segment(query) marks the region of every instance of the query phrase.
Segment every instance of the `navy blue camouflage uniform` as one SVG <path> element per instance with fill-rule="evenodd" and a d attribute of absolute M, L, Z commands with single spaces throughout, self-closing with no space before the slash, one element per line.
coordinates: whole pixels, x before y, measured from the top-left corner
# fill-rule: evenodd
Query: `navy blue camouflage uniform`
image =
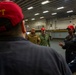
<path fill-rule="evenodd" d="M 55 51 L 49 47 L 47 47 L 36 45 L 32 43 L 21 37 L 12 37 L 8 38 L 4 37 L 6 38 L 0 38 L 0 75 L 72 75 L 72 74 L 68 66 L 64 60 L 62 56 Z"/>
<path fill-rule="evenodd" d="M 65 45 L 61 48 L 66 49 L 65 54 L 67 63 L 70 63 L 76 56 L 76 35 L 75 34 L 72 36 L 68 35 L 65 39 L 64 41 Z"/>
<path fill-rule="evenodd" d="M 64 43 L 65 41 L 65 46 L 64 44 L 63 49 L 66 49 L 66 60 L 70 68 L 73 73 L 76 72 L 76 34 L 74 34 L 74 35 L 70 37 L 69 35 L 66 37 Z"/>

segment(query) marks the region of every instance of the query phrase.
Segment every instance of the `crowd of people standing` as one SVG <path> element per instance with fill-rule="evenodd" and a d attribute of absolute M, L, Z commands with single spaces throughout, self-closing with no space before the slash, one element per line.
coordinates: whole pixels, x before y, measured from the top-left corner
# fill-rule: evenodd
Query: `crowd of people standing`
<path fill-rule="evenodd" d="M 68 35 L 65 37 L 64 42 L 65 43 L 60 42 L 59 45 L 60 46 L 64 49 L 65 49 L 65 58 L 68 65 L 73 73 L 76 71 L 76 40 L 75 27 L 72 25 L 68 25 L 67 30 L 68 31 Z M 50 47 L 50 37 L 46 32 L 46 28 L 44 27 L 42 27 L 40 31 L 42 33 L 40 35 L 36 35 L 35 28 L 33 28 L 32 27 L 31 32 L 28 36 L 28 40 L 32 42 L 32 43 L 38 44 L 42 46 L 46 46 Z M 34 30 L 33 31 L 33 29 L 34 29 Z M 32 32 L 33 32 L 33 33 L 32 34 Z M 36 40 L 36 43 L 35 42 Z"/>
<path fill-rule="evenodd" d="M 0 1 L 0 75 L 71 75 L 73 74 L 71 73 L 76 71 L 76 66 L 74 69 L 74 67 L 76 64 L 76 59 L 74 58 L 73 62 L 69 63 L 70 65 L 69 67 L 66 62 L 62 56 L 53 49 L 51 47 L 47 47 L 50 46 L 49 43 L 49 36 L 46 35 L 45 32 L 46 34 L 45 28 L 41 28 L 41 33 L 40 37 L 35 34 L 35 30 L 34 27 L 31 31 L 31 34 L 29 35 L 27 35 L 27 40 L 25 36 L 26 30 L 25 25 L 24 16 L 22 12 L 22 10 L 20 6 L 12 1 L 2 0 L 4 1 Z M 73 44 L 74 42 L 74 48 L 75 46 L 75 37 L 72 41 Z M 34 40 L 30 40 L 33 36 L 34 36 Z M 35 45 L 38 44 L 44 45 L 45 46 Z M 72 47 L 71 48 L 72 45 L 70 44 L 71 49 Z M 61 43 L 60 46 L 62 46 Z M 65 45 L 67 44 L 66 42 Z M 35 40 L 36 38 L 36 42 Z M 29 39 L 30 41 L 28 41 Z M 32 42 L 34 43 L 31 43 Z"/>

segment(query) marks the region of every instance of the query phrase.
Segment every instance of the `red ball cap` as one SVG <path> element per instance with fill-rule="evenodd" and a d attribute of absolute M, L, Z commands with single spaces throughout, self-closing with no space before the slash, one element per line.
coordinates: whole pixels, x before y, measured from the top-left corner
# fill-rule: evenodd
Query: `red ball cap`
<path fill-rule="evenodd" d="M 24 17 L 24 16 L 20 7 L 15 3 L 10 1 L 11 2 L 4 1 L 2 2 L 0 2 L 0 18 L 6 18 L 10 20 L 13 26 L 17 25 Z"/>
<path fill-rule="evenodd" d="M 69 25 L 67 28 L 68 29 L 72 29 L 70 30 L 75 29 L 73 25 Z"/>
<path fill-rule="evenodd" d="M 41 31 L 44 31 L 46 29 L 43 27 L 42 26 Z"/>

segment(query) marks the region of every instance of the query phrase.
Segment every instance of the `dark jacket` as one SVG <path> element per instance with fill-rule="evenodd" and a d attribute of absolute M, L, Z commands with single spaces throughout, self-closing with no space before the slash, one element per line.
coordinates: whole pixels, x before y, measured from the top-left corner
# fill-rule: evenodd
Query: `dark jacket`
<path fill-rule="evenodd" d="M 68 65 L 72 72 L 72 73 L 76 72 L 76 57 L 75 59 L 71 61 Z"/>
<path fill-rule="evenodd" d="M 15 37 L 11 38 L 4 38 L 6 39 L 0 38 L 0 75 L 72 75 L 69 69 L 62 56 L 55 51 L 49 47 L 47 47 L 36 45 L 28 41 L 23 38 L 19 37 Z"/>
<path fill-rule="evenodd" d="M 65 57 L 66 55 L 66 59 L 67 63 L 70 63 L 76 56 L 76 35 L 75 34 L 72 36 L 68 35 L 65 39 L 64 41 L 65 45 L 61 48 L 65 49 L 66 49 L 65 55 L 66 53 Z"/>
<path fill-rule="evenodd" d="M 65 39 L 64 41 L 65 45 L 64 44 L 63 49 L 67 49 L 66 50 L 71 52 L 76 51 L 76 35 L 75 34 L 72 36 L 68 35 Z"/>

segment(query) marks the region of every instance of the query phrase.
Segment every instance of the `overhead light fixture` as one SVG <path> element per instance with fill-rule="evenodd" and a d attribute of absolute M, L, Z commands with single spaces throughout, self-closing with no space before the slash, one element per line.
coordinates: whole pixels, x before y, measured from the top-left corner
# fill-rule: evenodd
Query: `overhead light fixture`
<path fill-rule="evenodd" d="M 45 2 L 44 0 L 41 4 L 43 5 L 46 4 L 50 2 L 51 1 L 47 0 Z"/>
<path fill-rule="evenodd" d="M 33 20 L 35 20 L 35 18 L 30 19 Z"/>
<path fill-rule="evenodd" d="M 64 7 L 58 7 L 57 10 L 65 9 L 64 8 Z"/>
<path fill-rule="evenodd" d="M 27 8 L 29 10 L 33 9 L 32 5 L 31 7 Z"/>
<path fill-rule="evenodd" d="M 40 19 L 43 19 L 45 17 L 40 17 Z"/>
<path fill-rule="evenodd" d="M 56 15 L 58 13 L 53 13 L 50 15 Z"/>
<path fill-rule="evenodd" d="M 27 26 L 28 29 L 29 27 L 29 25 L 25 25 Z"/>
<path fill-rule="evenodd" d="M 43 13 L 48 13 L 50 11 L 43 11 Z"/>
<path fill-rule="evenodd" d="M 36 13 L 35 16 L 39 15 L 41 13 Z"/>
<path fill-rule="evenodd" d="M 28 21 L 28 19 L 25 19 L 25 21 Z"/>
<path fill-rule="evenodd" d="M 28 34 L 26 35 L 30 34 L 30 32 L 25 32 Z"/>
<path fill-rule="evenodd" d="M 72 13 L 73 11 L 74 10 L 71 10 L 67 11 L 67 13 Z"/>

